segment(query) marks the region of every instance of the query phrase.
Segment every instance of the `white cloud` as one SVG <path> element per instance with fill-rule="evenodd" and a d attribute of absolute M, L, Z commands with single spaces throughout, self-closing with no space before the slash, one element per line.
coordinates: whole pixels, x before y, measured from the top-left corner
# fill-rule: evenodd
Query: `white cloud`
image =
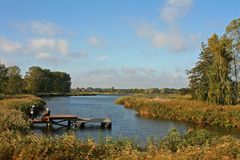
<path fill-rule="evenodd" d="M 198 39 L 198 35 L 186 34 L 181 33 L 179 29 L 175 28 L 164 32 L 165 31 L 160 31 L 155 28 L 149 24 L 145 23 L 138 28 L 138 33 L 137 31 L 138 36 L 142 38 L 146 38 L 150 40 L 152 44 L 155 48 L 165 48 L 171 51 L 178 52 L 185 51 L 185 50 L 193 47 Z"/>
<path fill-rule="evenodd" d="M 50 38 L 52 39 L 44 38 L 41 38 L 37 39 L 31 39 L 29 43 L 29 48 L 30 50 L 39 52 L 40 51 L 47 51 L 58 52 L 64 55 L 67 55 L 69 51 L 69 46 L 68 41 L 67 41 L 64 39 L 58 39 Z"/>
<path fill-rule="evenodd" d="M 164 6 L 161 10 L 160 14 L 161 18 L 168 22 L 173 22 L 178 18 L 183 16 L 186 15 L 186 14 L 191 7 L 193 2 L 193 0 L 167 0 L 165 5 Z"/>
<path fill-rule="evenodd" d="M 114 68 L 102 69 L 96 69 L 80 73 L 79 72 L 79 76 L 73 76 L 73 87 L 86 87 L 90 86 L 95 87 L 111 87 L 113 86 L 119 88 L 156 88 L 154 87 L 160 88 L 171 87 L 175 88 L 179 88 L 186 87 L 188 83 L 187 77 L 186 77 L 185 73 L 173 72 L 161 72 L 157 74 L 157 73 L 158 72 L 151 68 L 145 67 L 140 68 L 130 67 L 123 67 L 119 69 Z"/>
<path fill-rule="evenodd" d="M 193 0 L 166 0 L 166 1 L 165 5 L 161 8 L 161 14 L 160 12 L 161 18 L 166 22 L 161 22 L 167 25 L 167 29 L 163 30 L 164 29 L 154 27 L 154 26 L 149 23 L 145 22 L 141 23 L 138 23 L 137 30 L 137 34 L 140 38 L 144 38 L 149 39 L 153 47 L 158 48 L 164 48 L 169 50 L 172 52 L 182 52 L 192 48 L 195 48 L 200 42 L 201 34 L 186 33 L 181 30 L 178 26 L 176 22 L 177 19 L 187 14 L 193 3 Z"/>
<path fill-rule="evenodd" d="M 99 56 L 101 57 L 96 58 L 97 61 L 105 61 L 109 59 L 109 57 L 104 55 Z"/>
<path fill-rule="evenodd" d="M 38 52 L 40 53 L 35 53 L 35 58 L 39 60 L 46 61 L 50 62 L 55 64 L 59 62 L 59 59 L 58 58 L 54 56 L 49 53 L 45 52 Z"/>
<path fill-rule="evenodd" d="M 101 38 L 96 36 L 92 36 L 87 39 L 88 44 L 94 47 L 101 48 L 105 47 L 105 41 Z"/>
<path fill-rule="evenodd" d="M 15 52 L 21 49 L 21 47 L 22 47 L 19 43 L 8 40 L 4 38 L 1 38 L 0 36 L 0 51 L 7 53 L 10 53 Z"/>
<path fill-rule="evenodd" d="M 31 22 L 19 23 L 18 23 L 15 25 L 21 32 L 26 33 L 35 34 L 43 36 L 53 36 L 61 32 L 62 30 L 62 28 L 56 24 L 46 21 L 29 21 Z"/>

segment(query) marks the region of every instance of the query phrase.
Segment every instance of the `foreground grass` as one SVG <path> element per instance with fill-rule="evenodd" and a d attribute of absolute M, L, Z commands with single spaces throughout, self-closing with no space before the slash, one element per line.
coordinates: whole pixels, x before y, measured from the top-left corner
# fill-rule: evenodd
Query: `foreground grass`
<path fill-rule="evenodd" d="M 164 159 L 192 159 L 190 160 L 199 159 L 240 159 L 240 141 L 231 137 L 226 136 L 222 137 L 219 137 L 203 130 L 197 131 L 190 131 L 184 135 L 180 135 L 176 130 L 172 130 L 163 140 L 157 142 L 155 141 L 149 141 L 146 147 L 141 147 L 128 140 L 120 140 L 106 139 L 106 141 L 99 142 L 95 142 L 91 139 L 89 139 L 84 141 L 77 138 L 72 134 L 68 134 L 58 137 L 54 137 L 36 136 L 32 134 L 24 135 L 8 131 L 0 133 L 0 159 L 55 159 L 65 159 L 72 160 L 70 159 L 96 160 L 103 159 L 101 160 L 115 159 L 122 160 L 129 159 L 127 160 Z"/>
<path fill-rule="evenodd" d="M 201 125 L 220 126 L 230 128 L 236 128 L 240 129 L 240 105 L 236 106 L 229 106 L 211 105 L 207 103 L 198 101 L 191 100 L 187 97 L 183 98 L 177 97 L 158 97 L 152 98 L 154 97 L 134 96 L 125 96 L 127 97 L 122 97 L 116 100 L 116 103 L 125 105 L 125 107 L 133 109 L 137 111 L 140 116 L 150 117 L 154 118 L 158 118 L 181 121 L 190 122 Z"/>

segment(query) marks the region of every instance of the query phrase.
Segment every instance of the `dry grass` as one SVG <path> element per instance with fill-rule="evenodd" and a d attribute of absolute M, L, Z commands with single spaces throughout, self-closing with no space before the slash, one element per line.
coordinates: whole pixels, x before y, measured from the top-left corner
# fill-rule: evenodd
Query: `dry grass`
<path fill-rule="evenodd" d="M 148 98 L 141 96 L 142 97 L 136 96 L 128 96 L 126 97 L 122 97 L 117 100 L 116 103 L 125 105 L 125 107 L 135 109 L 140 116 L 146 116 L 156 118 L 160 118 L 174 120 L 189 122 L 193 122 L 193 123 L 201 125 L 220 126 L 230 128 L 236 128 L 240 129 L 240 105 L 234 106 L 229 106 L 211 105 L 207 103 L 198 101 L 190 100 L 187 98 L 166 98 L 168 97 L 160 98 L 162 97 L 154 98 Z"/>

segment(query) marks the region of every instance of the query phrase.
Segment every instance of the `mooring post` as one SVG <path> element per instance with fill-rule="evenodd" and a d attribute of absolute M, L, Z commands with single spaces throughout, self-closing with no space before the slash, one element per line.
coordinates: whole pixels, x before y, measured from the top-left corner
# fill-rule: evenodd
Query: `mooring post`
<path fill-rule="evenodd" d="M 85 123 L 83 121 L 81 124 L 80 122 L 80 127 L 83 128 L 85 127 Z"/>

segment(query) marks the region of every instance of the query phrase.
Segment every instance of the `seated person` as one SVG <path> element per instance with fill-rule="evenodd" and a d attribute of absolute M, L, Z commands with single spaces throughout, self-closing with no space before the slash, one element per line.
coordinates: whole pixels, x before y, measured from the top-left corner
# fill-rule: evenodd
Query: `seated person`
<path fill-rule="evenodd" d="M 49 108 L 47 108 L 45 112 L 44 112 L 42 117 L 41 120 L 44 121 L 48 121 L 49 120 L 50 112 Z"/>

